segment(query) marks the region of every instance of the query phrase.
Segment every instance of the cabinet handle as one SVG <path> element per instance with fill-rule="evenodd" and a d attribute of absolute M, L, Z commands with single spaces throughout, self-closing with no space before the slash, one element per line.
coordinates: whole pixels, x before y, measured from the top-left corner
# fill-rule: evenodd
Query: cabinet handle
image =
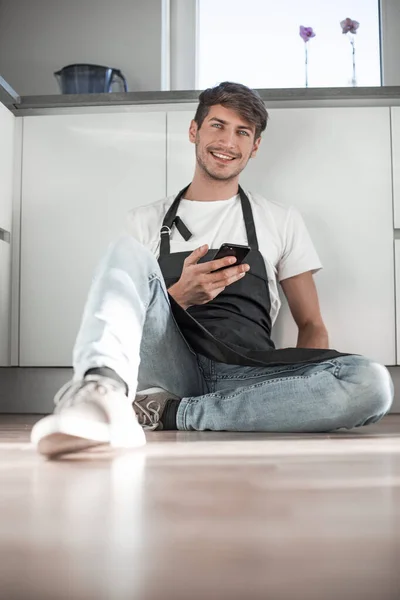
<path fill-rule="evenodd" d="M 10 243 L 11 241 L 11 233 L 1 228 L 0 229 L 0 241 L 5 241 L 3 242 Z"/>

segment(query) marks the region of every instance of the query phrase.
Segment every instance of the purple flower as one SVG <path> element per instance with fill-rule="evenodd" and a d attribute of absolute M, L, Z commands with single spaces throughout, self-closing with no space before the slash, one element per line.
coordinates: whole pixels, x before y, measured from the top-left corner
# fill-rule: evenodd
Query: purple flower
<path fill-rule="evenodd" d="M 342 29 L 342 33 L 345 34 L 349 33 L 356 34 L 359 27 L 360 23 L 356 21 L 349 18 L 346 18 L 346 19 L 340 22 L 341 27 Z"/>
<path fill-rule="evenodd" d="M 299 34 L 305 43 L 306 43 L 312 38 L 316 35 L 313 30 L 312 27 L 308 27 L 300 26 L 300 29 Z"/>

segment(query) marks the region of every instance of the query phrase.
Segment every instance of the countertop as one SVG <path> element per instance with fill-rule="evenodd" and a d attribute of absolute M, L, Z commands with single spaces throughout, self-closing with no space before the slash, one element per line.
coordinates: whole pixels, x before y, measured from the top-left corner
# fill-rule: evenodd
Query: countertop
<path fill-rule="evenodd" d="M 0 101 L 4 104 L 16 115 L 32 114 L 37 111 L 52 109 L 84 107 L 107 107 L 116 106 L 197 103 L 200 91 L 196 90 L 134 92 L 121 93 L 72 95 L 55 95 L 19 96 L 0 75 Z M 267 105 L 294 105 L 303 106 L 329 103 L 349 105 L 357 104 L 366 105 L 381 105 L 400 104 L 400 86 L 384 86 L 380 87 L 311 88 L 259 89 L 258 91 Z"/>

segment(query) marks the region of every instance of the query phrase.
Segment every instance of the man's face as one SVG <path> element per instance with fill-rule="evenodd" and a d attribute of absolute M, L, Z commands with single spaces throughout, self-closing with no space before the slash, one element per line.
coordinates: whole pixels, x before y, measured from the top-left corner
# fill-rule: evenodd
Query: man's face
<path fill-rule="evenodd" d="M 199 130 L 195 121 L 191 122 L 189 133 L 189 140 L 196 145 L 196 157 L 198 165 L 210 178 L 217 180 L 229 180 L 238 176 L 247 164 L 250 158 L 256 155 L 261 139 L 260 137 L 254 142 L 255 126 L 246 121 L 236 112 L 221 105 L 213 105 L 210 109 Z"/>

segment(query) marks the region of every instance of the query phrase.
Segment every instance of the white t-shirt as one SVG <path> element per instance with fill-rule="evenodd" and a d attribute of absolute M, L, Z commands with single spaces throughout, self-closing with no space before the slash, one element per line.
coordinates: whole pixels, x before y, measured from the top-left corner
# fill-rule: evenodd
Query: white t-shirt
<path fill-rule="evenodd" d="M 271 321 L 275 322 L 281 304 L 278 293 L 277 282 L 308 271 L 315 272 L 323 268 L 300 213 L 293 207 L 286 207 L 245 190 L 251 204 L 260 251 L 264 259 L 268 277 L 271 302 Z M 190 241 L 185 241 L 176 228 L 172 228 L 170 242 L 171 253 L 192 251 L 204 244 L 208 244 L 210 249 L 217 249 L 224 243 L 233 243 L 247 245 L 247 238 L 239 194 L 227 200 L 217 201 L 194 201 L 182 199 L 177 213 L 192 234 Z M 160 231 L 164 217 L 176 196 L 176 194 L 149 205 L 139 207 L 130 211 L 128 217 L 128 231 L 132 235 L 158 258 L 160 245 Z"/>

